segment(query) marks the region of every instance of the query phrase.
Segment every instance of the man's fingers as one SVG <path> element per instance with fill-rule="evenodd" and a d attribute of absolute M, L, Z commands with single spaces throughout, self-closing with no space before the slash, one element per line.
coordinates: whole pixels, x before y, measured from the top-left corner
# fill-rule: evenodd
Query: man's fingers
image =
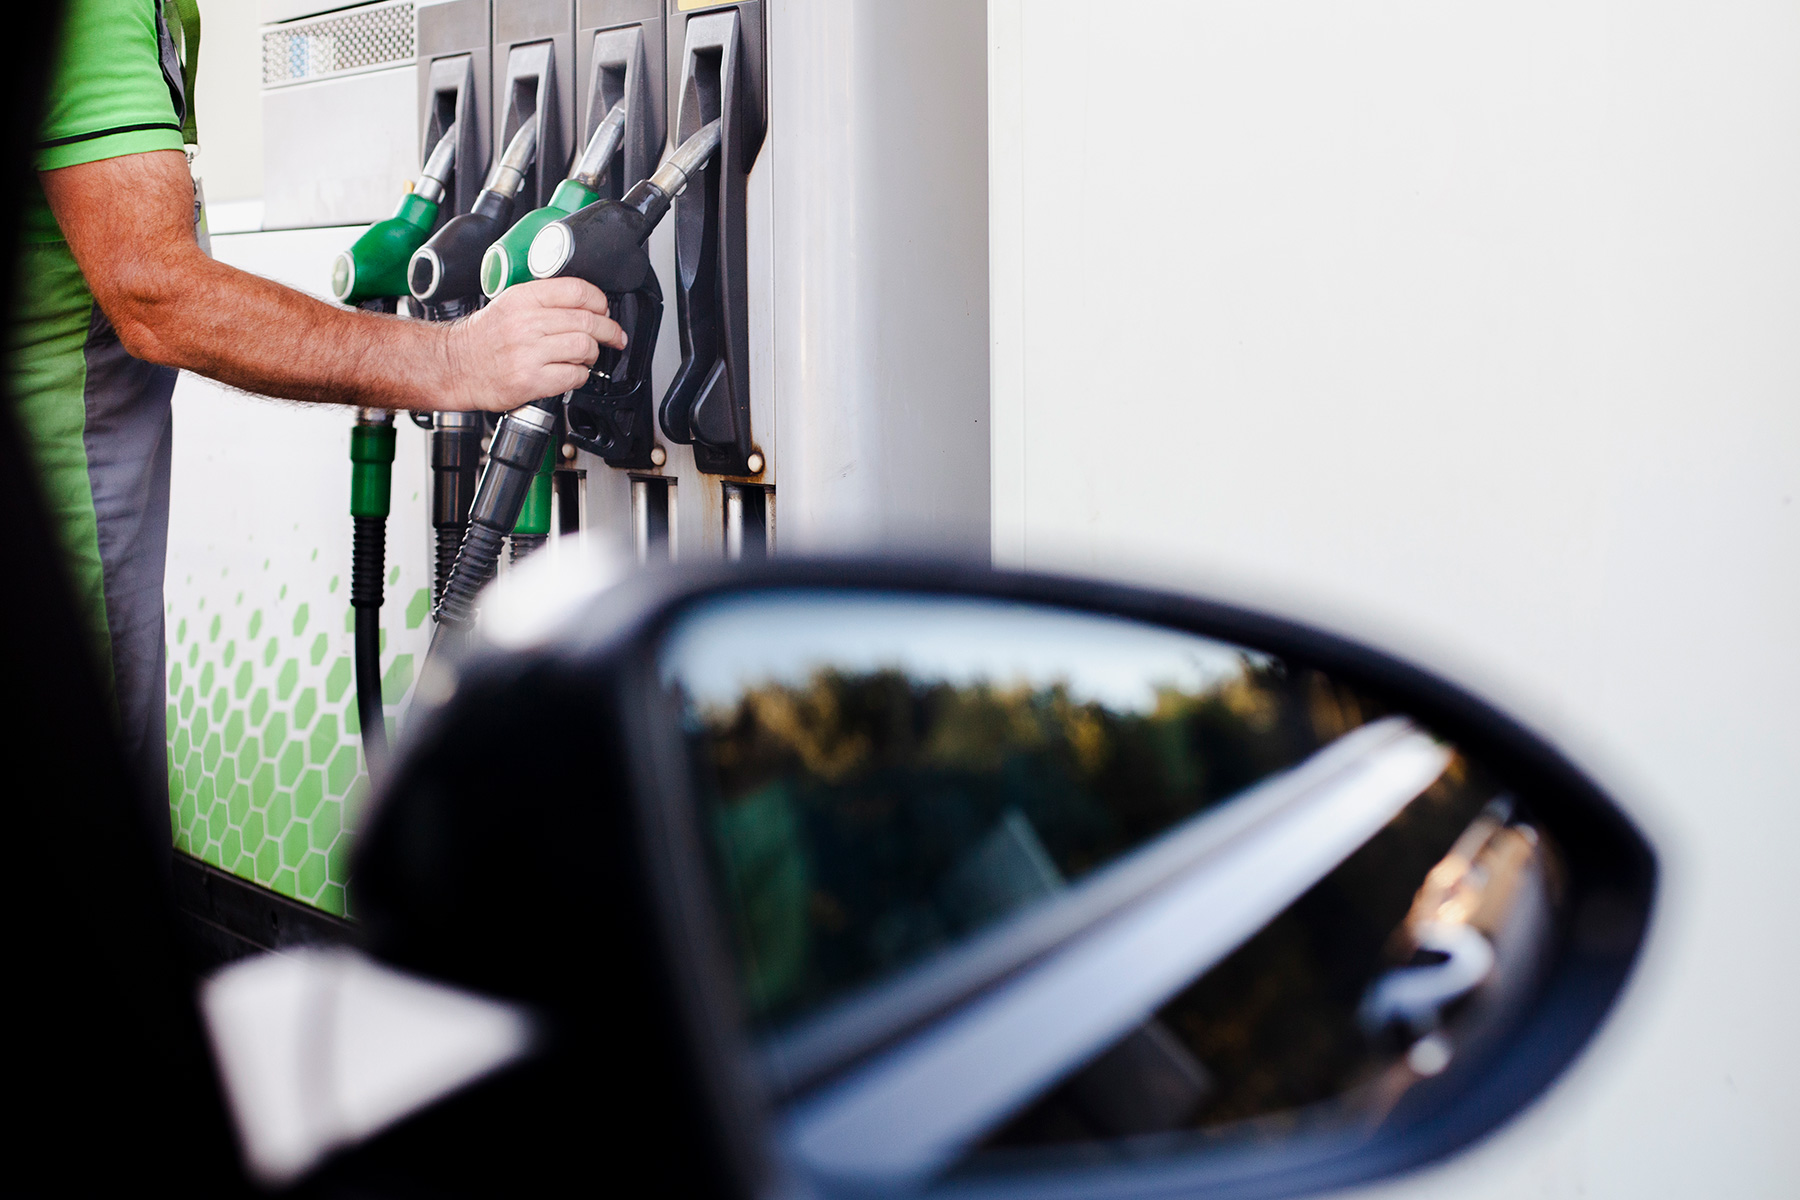
<path fill-rule="evenodd" d="M 624 349 L 625 338 L 621 327 L 613 319 L 582 309 L 544 309 L 533 314 L 529 326 L 537 336 L 547 337 L 573 331 L 581 332 L 595 341 L 616 349 Z"/>
<path fill-rule="evenodd" d="M 609 318 L 602 318 L 594 335 L 597 341 L 615 350 L 624 350 L 628 342 L 627 336 L 619 324 Z"/>
<path fill-rule="evenodd" d="M 561 363 L 548 365 L 544 370 L 542 386 L 532 390 L 534 395 L 557 395 L 582 386 L 588 380 L 589 372 L 587 368 Z"/>
<path fill-rule="evenodd" d="M 609 314 L 609 307 L 605 293 L 587 281 L 573 278 L 546 279 L 516 285 L 501 295 L 519 293 L 522 301 L 528 300 L 544 308 L 565 309 L 584 309 L 602 316 Z"/>
<path fill-rule="evenodd" d="M 543 338 L 533 347 L 534 351 L 541 353 L 547 362 L 557 364 L 579 363 L 590 366 L 597 360 L 599 348 L 595 338 L 583 332 L 565 332 Z"/>

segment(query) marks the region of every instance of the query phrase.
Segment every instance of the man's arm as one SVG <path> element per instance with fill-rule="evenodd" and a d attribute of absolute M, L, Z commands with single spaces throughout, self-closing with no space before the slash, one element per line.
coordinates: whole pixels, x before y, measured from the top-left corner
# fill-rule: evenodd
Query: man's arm
<path fill-rule="evenodd" d="M 211 259 L 199 249 L 193 229 L 193 188 L 184 155 L 172 150 L 133 154 L 39 173 L 45 194 L 90 289 L 131 355 L 147 361 L 182 368 L 252 392 L 287 398 L 388 408 L 504 411 L 541 397 L 557 395 L 583 383 L 602 343 L 622 350 L 626 336 L 608 314 L 606 296 L 590 284 L 568 278 L 514 286 L 470 318 L 447 324 L 413 321 L 336 306 Z"/>

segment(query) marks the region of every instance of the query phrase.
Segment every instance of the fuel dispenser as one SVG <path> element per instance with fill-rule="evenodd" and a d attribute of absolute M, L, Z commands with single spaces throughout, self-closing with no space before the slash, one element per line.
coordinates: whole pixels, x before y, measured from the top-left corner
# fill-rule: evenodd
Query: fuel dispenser
<path fill-rule="evenodd" d="M 533 110 L 514 123 L 503 153 L 467 212 L 454 216 L 414 254 L 409 270 L 409 285 L 420 314 L 427 319 L 450 320 L 473 311 L 483 300 L 479 283 L 481 261 L 489 246 L 505 230 L 518 196 L 538 160 L 538 114 Z M 485 421 L 479 413 L 440 413 L 433 416 L 433 522 L 436 539 L 435 603 L 440 603 L 457 551 L 467 531 Z"/>
<path fill-rule="evenodd" d="M 612 387 L 579 389 L 564 404 L 566 439 L 555 483 L 562 528 L 580 524 L 584 535 L 635 548 L 640 560 L 668 557 L 675 545 L 670 517 L 675 493 L 674 465 L 656 433 L 654 409 L 673 368 L 674 315 L 659 296 L 654 304 L 661 317 L 649 321 L 646 297 L 614 296 L 615 316 L 629 332 L 650 326 L 657 334 L 656 351 L 645 368 L 628 371 L 636 390 L 617 387 L 622 378 L 610 357 L 600 365 L 611 377 Z M 577 11 L 578 108 L 587 131 L 620 103 L 626 106 L 625 128 L 611 168 L 601 177 L 598 199 L 621 200 L 630 186 L 652 174 L 668 148 L 666 22 L 661 0 L 580 0 Z M 654 228 L 646 244 L 658 281 L 674 279 L 673 233 L 666 222 Z M 648 354 L 649 341 L 632 333 L 638 352 Z"/>
<path fill-rule="evenodd" d="M 480 285 L 485 296 L 491 299 L 507 287 L 531 278 L 526 263 L 527 252 L 535 233 L 551 220 L 571 214 L 599 198 L 600 176 L 606 172 L 622 135 L 625 117 L 625 104 L 621 102 L 610 111 L 597 129 L 567 179 L 559 183 L 547 204 L 526 214 L 486 250 L 481 266 Z"/>
<path fill-rule="evenodd" d="M 569 0 L 498 0 L 493 7 L 493 44 L 489 55 L 496 106 L 495 130 L 505 149 L 486 188 L 454 231 L 445 230 L 440 244 L 427 244 L 416 261 L 412 278 L 414 298 L 451 318 L 483 304 L 480 275 L 483 257 L 516 208 L 537 209 L 569 162 L 572 95 L 573 10 Z M 445 483 L 439 488 L 446 500 L 433 512 L 438 544 L 434 604 L 440 604 L 455 555 L 466 535 L 480 438 L 487 425 L 477 414 L 448 414 L 433 422 L 442 432 Z M 541 546 L 548 534 L 549 508 L 546 486 L 535 489 L 512 539 L 515 558 Z"/>
<path fill-rule="evenodd" d="M 248 405 L 195 375 L 176 385 L 182 449 L 174 461 L 168 579 L 172 827 L 182 862 L 246 889 L 331 913 L 349 913 L 347 855 L 382 697 L 402 705 L 417 681 L 471 518 L 484 467 L 492 467 L 494 572 L 547 536 L 609 542 L 647 561 L 873 545 L 988 548 L 990 491 L 984 129 L 986 39 L 982 6 L 939 0 L 848 8 L 819 0 L 263 0 L 264 204 L 214 214 L 214 249 L 223 261 L 300 288 L 387 307 L 413 319 L 457 320 L 487 301 L 482 283 L 533 275 L 533 243 L 563 221 L 570 262 L 606 287 L 632 342 L 622 361 L 609 350 L 586 385 L 499 422 L 484 413 L 433 413 L 427 435 L 368 412 L 351 432 L 354 539 L 343 536 L 343 417 L 292 406 Z M 673 216 L 659 222 L 628 198 L 636 186 L 682 164 L 686 186 L 664 176 Z M 305 448 L 281 478 L 247 443 Z M 678 151 L 716 120 L 717 147 L 697 162 Z M 430 246 L 440 262 L 416 278 L 410 253 Z M 218 507 L 221 480 L 255 503 Z M 424 163 L 423 178 L 397 208 L 394 191 Z M 503 201 L 479 236 L 456 233 Z M 507 154 L 529 125 L 533 152 Z M 621 255 L 586 257 L 610 237 Z M 374 221 L 346 261 L 332 260 Z"/>
<path fill-rule="evenodd" d="M 412 296 L 431 315 L 440 319 L 468 314 L 481 304 L 480 263 L 487 249 L 507 227 L 516 199 L 536 158 L 538 129 L 535 116 L 527 118 L 513 133 L 470 210 L 451 218 L 412 255 L 407 278 Z"/>
<path fill-rule="evenodd" d="M 702 553 L 757 556 L 773 549 L 775 475 L 769 397 L 753 398 L 749 188 L 766 133 L 766 17 L 762 0 L 700 6 L 684 0 L 579 0 L 573 7 L 550 0 L 496 0 L 493 50 L 496 132 L 504 140 L 525 111 L 539 112 L 541 134 L 572 111 L 584 153 L 567 179 L 554 174 L 569 151 L 545 146 L 516 203 L 527 214 L 487 252 L 480 282 L 486 296 L 528 278 L 570 272 L 593 278 L 593 261 L 537 268 L 528 249 L 558 222 L 599 244 L 605 240 L 581 201 L 625 202 L 626 193 L 703 128 L 717 123 L 718 147 L 688 185 L 669 196 L 674 216 L 660 232 L 653 218 L 643 246 L 654 266 L 649 286 L 610 291 L 614 314 L 631 339 L 623 362 L 607 350 L 588 384 L 542 410 L 556 416 L 538 472 L 526 490 L 511 538 L 514 558 L 542 541 L 552 528 L 633 545 L 641 561 L 674 556 L 678 545 Z M 436 613 L 456 621 L 463 605 L 440 589 Z M 620 122 L 616 144 L 602 157 L 599 131 L 609 120 Z M 675 290 L 668 306 L 659 281 Z"/>
<path fill-rule="evenodd" d="M 646 245 L 657 275 L 676 295 L 656 323 L 638 309 L 667 301 L 639 295 L 613 295 L 614 314 L 632 337 L 632 353 L 650 354 L 643 328 L 660 329 L 657 352 L 642 366 L 603 360 L 594 379 L 565 399 L 555 486 L 562 532 L 585 519 L 583 534 L 633 546 L 640 561 L 674 557 L 677 552 L 755 556 L 773 547 L 774 477 L 768 397 L 752 401 L 748 185 L 765 132 L 765 18 L 761 1 L 700 7 L 671 0 L 581 0 L 576 9 L 577 107 L 587 136 L 623 101 L 626 123 L 612 169 L 600 177 L 599 198 L 620 201 L 633 183 L 647 178 L 666 151 L 717 119 L 721 144 L 715 161 L 674 204 L 674 218 L 653 229 Z M 511 282 L 528 271 L 510 237 L 505 243 Z"/>
<path fill-rule="evenodd" d="M 403 194 L 393 215 L 374 224 L 333 261 L 330 285 L 333 296 L 341 303 L 391 312 L 408 293 L 406 271 L 411 258 L 434 228 L 445 194 L 446 181 L 452 177 L 458 144 L 457 128 L 454 121 L 435 142 L 418 178 Z"/>

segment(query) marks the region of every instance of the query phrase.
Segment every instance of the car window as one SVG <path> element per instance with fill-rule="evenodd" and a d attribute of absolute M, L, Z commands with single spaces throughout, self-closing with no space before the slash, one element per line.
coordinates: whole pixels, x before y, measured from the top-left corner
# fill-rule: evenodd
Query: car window
<path fill-rule="evenodd" d="M 984 1171 L 1019 1165 L 1030 1151 L 1078 1145 L 1091 1155 L 1100 1144 L 1143 1135 L 1194 1132 L 1204 1145 L 1286 1142 L 1302 1127 L 1315 1132 L 1378 1124 L 1409 1088 L 1444 1071 L 1455 1057 L 1480 1051 L 1516 993 L 1536 981 L 1553 916 L 1558 868 L 1555 849 L 1496 781 L 1458 755 L 1438 779 L 1339 865 L 1222 961 L 1164 1002 L 1147 1021 L 1068 1074 L 985 1138 L 965 1166 Z"/>
<path fill-rule="evenodd" d="M 733 940 L 743 1000 L 754 1024 L 765 1032 L 791 1025 L 994 926 L 1380 715 L 1377 705 L 1314 672 L 1233 645 L 1131 621 L 987 600 L 862 592 L 766 592 L 708 602 L 686 613 L 664 646 L 663 676 L 683 707 L 719 895 Z"/>

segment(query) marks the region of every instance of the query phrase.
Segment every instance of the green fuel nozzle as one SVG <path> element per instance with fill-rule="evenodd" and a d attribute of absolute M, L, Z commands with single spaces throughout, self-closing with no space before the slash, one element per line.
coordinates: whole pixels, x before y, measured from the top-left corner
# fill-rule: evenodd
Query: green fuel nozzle
<path fill-rule="evenodd" d="M 611 295 L 636 292 L 651 269 L 644 243 L 692 178 L 719 149 L 722 122 L 715 118 L 677 147 L 648 179 L 638 182 L 620 201 L 599 200 L 566 217 L 550 221 L 534 234 L 527 257 L 530 273 L 535 279 L 574 276 L 588 280 Z"/>
<path fill-rule="evenodd" d="M 511 215 L 513 204 L 537 150 L 538 119 L 535 113 L 516 132 L 468 213 L 451 218 L 412 255 L 406 277 L 413 298 L 428 304 L 438 304 L 479 295 L 479 270 L 484 252 L 503 231 Z"/>
<path fill-rule="evenodd" d="M 623 100 L 615 104 L 598 125 L 568 178 L 558 185 L 548 204 L 521 217 L 513 226 L 487 249 L 482 260 L 480 282 L 483 293 L 490 299 L 509 286 L 532 279 L 527 262 L 529 248 L 537 232 L 549 222 L 572 214 L 597 200 L 601 181 L 622 141 L 626 119 L 626 104 Z"/>
<path fill-rule="evenodd" d="M 456 126 L 453 122 L 431 151 L 416 183 L 402 196 L 392 217 L 375 223 L 333 261 L 330 285 L 333 296 L 341 303 L 356 305 L 368 300 L 407 296 L 407 266 L 412 256 L 426 240 L 437 217 L 447 178 L 455 162 Z"/>

